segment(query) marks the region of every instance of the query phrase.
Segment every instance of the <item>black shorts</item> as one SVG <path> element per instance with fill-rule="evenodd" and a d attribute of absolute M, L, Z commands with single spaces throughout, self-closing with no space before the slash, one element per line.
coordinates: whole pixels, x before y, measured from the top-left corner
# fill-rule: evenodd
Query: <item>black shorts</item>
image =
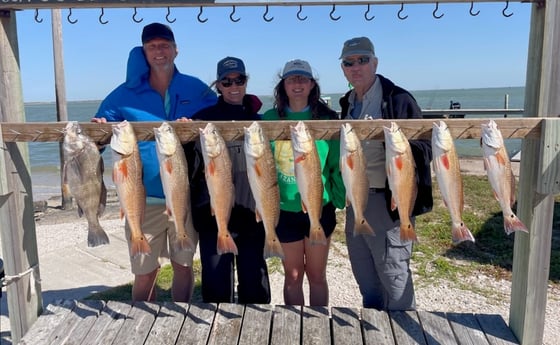
<path fill-rule="evenodd" d="M 302 211 L 298 212 L 281 211 L 279 222 L 276 228 L 276 232 L 280 242 L 285 243 L 294 242 L 302 240 L 306 237 L 309 237 L 310 227 L 310 223 L 308 214 Z M 336 218 L 335 207 L 331 202 L 323 206 L 320 221 L 327 238 L 331 236 L 336 226 Z"/>

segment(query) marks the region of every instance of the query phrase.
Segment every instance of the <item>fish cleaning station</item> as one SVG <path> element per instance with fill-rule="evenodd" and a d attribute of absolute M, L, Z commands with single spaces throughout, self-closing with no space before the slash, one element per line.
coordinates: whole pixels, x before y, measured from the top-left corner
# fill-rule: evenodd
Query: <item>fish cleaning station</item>
<path fill-rule="evenodd" d="M 20 73 L 16 19 L 18 11 L 43 9 L 64 10 L 95 8 L 100 10 L 99 21 L 103 22 L 103 9 L 113 8 L 176 7 L 200 7 L 199 21 L 204 20 L 204 7 L 232 7 L 232 20 L 236 18 L 235 7 L 245 6 L 263 8 L 263 20 L 270 19 L 272 6 L 292 6 L 303 19 L 305 9 L 320 6 L 332 7 L 331 18 L 336 21 L 336 6 L 362 6 L 367 20 L 370 6 L 397 5 L 406 7 L 418 4 L 434 4 L 434 18 L 439 15 L 438 4 L 496 2 L 452 0 L 437 2 L 425 0 L 316 1 L 150 0 L 0 0 L 0 145 L 0 228 L 5 274 L 11 281 L 6 285 L 12 342 L 26 344 L 68 343 L 79 344 L 406 344 L 542 344 L 546 309 L 555 197 L 560 193 L 560 9 L 560 2 L 553 0 L 530 1 L 531 13 L 524 114 L 522 118 L 501 118 L 495 120 L 505 139 L 523 139 L 519 180 L 517 214 L 530 232 L 515 234 L 509 319 L 505 320 L 499 315 L 471 313 L 449 313 L 438 311 L 411 311 L 385 312 L 372 309 L 340 306 L 324 307 L 214 303 L 133 302 L 85 300 L 64 300 L 44 306 L 41 291 L 40 264 L 36 239 L 31 177 L 27 142 L 63 142 L 66 122 L 26 123 Z M 445 120 L 454 138 L 479 140 L 484 119 L 450 118 Z M 431 139 L 433 119 L 395 120 L 408 139 Z M 356 120 L 351 123 L 360 139 L 383 140 L 383 126 L 390 126 L 389 120 Z M 305 121 L 315 139 L 339 139 L 342 120 Z M 226 141 L 244 139 L 243 127 L 249 127 L 250 121 L 213 121 Z M 112 134 L 111 123 L 79 123 L 86 134 L 99 144 L 109 144 Z M 289 139 L 291 121 L 262 121 L 261 125 L 268 140 Z M 197 140 L 206 121 L 172 123 L 182 142 Z M 133 127 L 139 141 L 155 140 L 153 129 L 161 124 L 156 122 L 134 122 Z M 506 16 L 508 1 L 502 1 Z M 399 11 L 399 19 L 407 13 Z"/>

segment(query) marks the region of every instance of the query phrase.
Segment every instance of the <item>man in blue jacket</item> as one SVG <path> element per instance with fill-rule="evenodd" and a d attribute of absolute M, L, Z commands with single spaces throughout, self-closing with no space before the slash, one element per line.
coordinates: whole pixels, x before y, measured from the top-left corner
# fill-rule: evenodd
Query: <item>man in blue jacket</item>
<path fill-rule="evenodd" d="M 190 117 L 199 110 L 216 103 L 217 97 L 207 84 L 195 77 L 179 73 L 174 63 L 178 51 L 172 30 L 166 25 L 153 23 L 143 27 L 142 38 L 142 47 L 134 47 L 129 54 L 126 81 L 111 92 L 102 102 L 92 122 L 149 121 L 172 121 Z M 131 295 L 134 301 L 155 299 L 154 288 L 161 258 L 169 258 L 173 268 L 172 296 L 174 301 L 188 302 L 192 294 L 194 283 L 192 267 L 194 251 L 176 251 L 168 245 L 168 235 L 174 225 L 165 214 L 165 200 L 159 170 L 155 141 L 138 142 L 143 168 L 143 183 L 146 190 L 147 202 L 142 229 L 152 250 L 152 255 L 140 255 L 131 259 L 131 269 L 135 277 Z M 198 234 L 190 234 L 195 246 L 198 241 Z"/>

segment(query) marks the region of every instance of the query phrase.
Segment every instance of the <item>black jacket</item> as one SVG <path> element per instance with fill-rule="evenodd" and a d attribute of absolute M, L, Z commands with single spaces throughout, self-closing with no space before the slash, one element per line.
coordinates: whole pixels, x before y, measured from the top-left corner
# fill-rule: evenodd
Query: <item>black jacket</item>
<path fill-rule="evenodd" d="M 413 211 L 412 216 L 419 215 L 431 211 L 433 204 L 432 188 L 431 167 L 432 153 L 431 142 L 428 140 L 411 140 L 409 141 L 416 165 L 416 169 L 418 192 Z M 382 119 L 399 119 L 422 118 L 421 110 L 412 94 L 406 90 L 396 85 L 390 80 L 381 75 L 377 74 L 382 86 L 383 93 L 382 100 Z M 348 116 L 350 90 L 339 101 L 341 108 L 341 118 L 345 118 Z M 391 193 L 386 180 L 386 193 L 387 207 L 393 220 L 398 220 L 398 212 L 390 210 Z"/>

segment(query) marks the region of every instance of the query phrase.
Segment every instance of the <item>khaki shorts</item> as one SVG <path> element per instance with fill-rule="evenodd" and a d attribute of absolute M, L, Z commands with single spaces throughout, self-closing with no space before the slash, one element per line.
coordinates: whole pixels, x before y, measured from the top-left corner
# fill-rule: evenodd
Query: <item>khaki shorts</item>
<path fill-rule="evenodd" d="M 133 274 L 138 275 L 148 274 L 170 260 L 176 263 L 186 267 L 192 266 L 195 251 L 175 251 L 168 243 L 172 243 L 175 235 L 175 228 L 174 224 L 164 212 L 166 208 L 164 203 L 155 205 L 147 205 L 145 210 L 144 221 L 142 226 L 142 230 L 151 248 L 151 255 L 139 255 L 131 259 L 131 270 Z M 188 234 L 195 246 L 198 244 L 198 232 L 189 230 Z M 130 229 L 127 222 L 125 222 L 125 233 L 130 251 Z"/>

